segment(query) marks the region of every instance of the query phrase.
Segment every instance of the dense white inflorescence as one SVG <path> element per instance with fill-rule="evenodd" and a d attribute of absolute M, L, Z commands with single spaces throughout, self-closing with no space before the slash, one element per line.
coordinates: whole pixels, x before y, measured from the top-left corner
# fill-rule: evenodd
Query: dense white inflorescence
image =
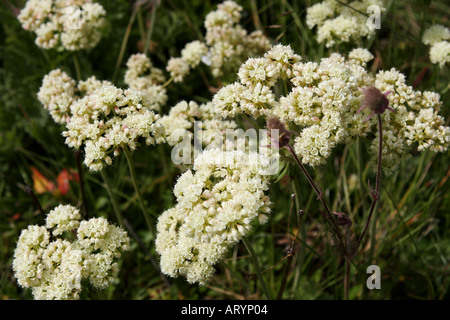
<path fill-rule="evenodd" d="M 209 13 L 205 18 L 204 25 L 206 30 L 205 39 L 205 43 L 198 40 L 188 43 L 181 52 L 181 57 L 174 57 L 170 59 L 166 68 L 175 82 L 181 82 L 189 73 L 191 69 L 196 67 L 202 62 L 210 68 L 214 77 L 219 77 L 229 73 L 233 74 L 240 65 L 250 56 L 254 56 L 265 52 L 270 46 L 270 40 L 260 31 L 256 31 L 249 33 L 239 24 L 243 8 L 234 1 L 228 0 L 219 4 L 216 10 Z"/>
<path fill-rule="evenodd" d="M 145 98 L 148 102 L 147 104 L 151 106 L 151 109 L 159 112 L 166 103 L 168 98 L 166 90 L 162 85 L 166 80 L 162 70 L 153 66 L 151 59 L 144 54 L 141 53 L 130 56 L 126 64 L 127 68 L 124 79 L 129 88 L 139 91 L 144 94 Z"/>
<path fill-rule="evenodd" d="M 217 118 L 215 111 L 211 102 L 199 105 L 196 101 L 181 101 L 171 108 L 168 114 L 161 117 L 156 123 L 160 125 L 164 128 L 164 138 L 160 138 L 158 142 L 167 142 L 171 147 L 185 140 L 189 140 L 192 144 L 194 141 L 194 134 L 196 129 L 201 135 L 201 146 L 204 147 L 213 145 L 215 139 L 220 140 L 225 134 L 227 129 L 233 129 L 237 128 L 237 124 L 231 120 L 223 120 Z"/>
<path fill-rule="evenodd" d="M 70 106 L 75 101 L 76 89 L 76 81 L 64 72 L 59 69 L 55 69 L 45 76 L 44 76 L 42 85 L 37 95 L 38 99 L 49 112 L 55 122 L 64 124 L 70 119 Z"/>
<path fill-rule="evenodd" d="M 359 111 L 364 99 L 364 89 L 373 86 L 386 95 L 392 112 L 386 112 L 381 115 L 383 126 L 383 152 L 382 165 L 385 172 L 389 173 L 394 171 L 402 158 L 408 154 L 409 149 L 416 146 L 420 152 L 427 149 L 439 152 L 447 150 L 450 143 L 450 128 L 444 125 L 444 119 L 437 114 L 442 104 L 439 94 L 427 91 L 423 92 L 417 91 L 407 84 L 405 76 L 393 68 L 373 75 L 366 70 L 367 64 L 374 57 L 368 50 L 359 48 L 352 50 L 346 59 L 342 54 L 334 53 L 318 62 L 302 61 L 289 46 L 277 45 L 261 58 L 249 58 L 241 67 L 238 73 L 238 81 L 224 86 L 212 99 L 218 114 L 224 119 L 243 113 L 256 117 L 277 118 L 286 123 L 290 128 L 299 131 L 293 142 L 294 150 L 303 163 L 313 166 L 318 166 L 325 163 L 336 146 L 358 136 L 374 138 L 371 149 L 375 155 L 378 146 L 376 118 L 369 119 L 370 110 Z M 286 92 L 275 99 L 276 84 L 280 81 L 284 83 Z"/>
<path fill-rule="evenodd" d="M 247 152 L 240 150 L 225 151 L 221 149 L 211 149 L 203 152 L 195 160 L 193 169 L 187 171 L 180 176 L 174 188 L 174 192 L 177 202 L 174 207 L 166 211 L 159 217 L 157 227 L 156 249 L 161 257 L 160 265 L 163 273 L 172 277 L 184 276 L 189 283 L 195 283 L 204 284 L 215 272 L 214 265 L 223 259 L 229 248 L 237 243 L 251 230 L 253 221 L 257 220 L 261 223 L 266 223 L 270 210 L 270 200 L 266 194 L 269 184 L 269 176 L 264 173 L 270 163 L 269 157 L 256 152 Z"/>
<path fill-rule="evenodd" d="M 56 49 L 61 50 L 76 51 L 84 49 L 91 49 L 96 46 L 101 39 L 102 33 L 102 29 L 105 25 L 106 19 L 106 12 L 100 4 L 89 0 L 70 0 L 66 1 L 56 0 L 28 0 L 25 6 L 19 13 L 18 18 L 25 30 L 33 31 L 36 35 L 36 44 L 45 49 Z"/>
<path fill-rule="evenodd" d="M 423 43 L 430 46 L 429 54 L 430 60 L 434 64 L 438 64 L 440 68 L 443 68 L 445 64 L 450 63 L 450 29 L 440 24 L 437 24 L 430 27 L 424 31 L 422 38 Z"/>
<path fill-rule="evenodd" d="M 379 9 L 380 14 L 385 11 L 383 0 L 370 0 L 354 1 L 343 3 L 333 0 L 325 0 L 316 4 L 307 9 L 306 24 L 310 29 L 317 28 L 317 42 L 325 42 L 326 46 L 330 47 L 340 42 L 356 42 L 363 38 L 372 37 L 375 33 L 376 28 L 366 25 L 369 19 L 368 8 L 374 6 Z"/>
<path fill-rule="evenodd" d="M 90 170 L 99 171 L 106 165 L 112 164 L 113 157 L 119 155 L 122 148 L 136 149 L 141 139 L 148 145 L 153 145 L 162 134 L 164 128 L 155 122 L 161 117 L 153 111 L 158 109 L 165 103 L 167 98 L 164 91 L 157 88 L 153 92 L 151 88 L 158 86 L 150 83 L 152 78 L 156 78 L 155 82 L 162 79 L 158 76 L 145 78 L 139 70 L 146 70 L 144 66 L 139 69 L 139 65 L 146 60 L 139 57 L 129 60 L 129 71 L 126 78 L 129 82 L 131 87 L 127 89 L 118 88 L 108 81 L 100 81 L 94 76 L 77 83 L 64 72 L 59 69 L 54 70 L 44 77 L 42 85 L 38 93 L 38 98 L 57 123 L 64 124 L 66 129 L 63 133 L 67 145 L 77 149 L 84 147 L 85 156 L 84 163 Z M 140 82 L 142 78 L 146 83 L 141 87 L 136 87 L 136 82 Z"/>
<path fill-rule="evenodd" d="M 148 145 L 153 145 L 156 139 L 162 132 L 163 128 L 155 123 L 160 117 L 151 110 L 151 106 L 146 104 L 147 100 L 141 92 L 131 89 L 124 90 L 111 85 L 105 85 L 95 90 L 90 94 L 72 104 L 71 109 L 71 120 L 66 125 L 66 131 L 62 132 L 66 140 L 66 144 L 71 147 L 80 148 L 83 144 L 85 153 L 85 164 L 90 170 L 97 171 L 101 170 L 105 164 L 111 165 L 113 156 L 120 154 L 122 148 L 136 149 L 141 138 Z"/>
<path fill-rule="evenodd" d="M 82 288 L 82 280 L 86 278 L 93 287 L 103 289 L 110 285 L 117 277 L 119 270 L 117 259 L 121 257 L 121 252 L 129 249 L 130 241 L 125 231 L 118 227 L 111 224 L 104 218 L 95 218 L 83 221 L 78 209 L 69 205 L 59 205 L 48 214 L 45 226 L 32 225 L 21 231 L 15 251 L 12 268 L 19 285 L 26 288 L 31 288 L 34 298 L 38 300 L 59 300 L 78 299 Z M 76 239 L 70 241 L 62 237 L 67 232 L 74 234 Z"/>

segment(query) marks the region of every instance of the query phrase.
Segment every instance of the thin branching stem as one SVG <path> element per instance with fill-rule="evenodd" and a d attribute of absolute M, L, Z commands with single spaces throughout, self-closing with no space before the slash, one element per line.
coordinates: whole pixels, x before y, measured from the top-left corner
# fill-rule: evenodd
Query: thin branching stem
<path fill-rule="evenodd" d="M 168 86 L 172 81 L 173 83 L 174 77 L 172 77 L 166 81 L 162 86 L 162 88 L 164 88 Z"/>
<path fill-rule="evenodd" d="M 367 232 L 371 220 L 377 203 L 380 197 L 381 173 L 382 159 L 383 141 L 382 122 L 381 117 L 378 113 L 377 117 L 378 121 L 379 133 L 379 148 L 378 152 L 376 182 L 375 190 L 368 190 L 372 198 L 372 202 L 369 213 L 368 217 L 364 226 L 363 231 L 360 236 L 355 245 L 354 249 L 351 249 L 350 245 L 349 230 L 347 230 L 347 241 L 346 264 L 346 270 L 344 284 L 344 296 L 346 300 L 348 300 L 349 282 L 351 262 L 352 257 L 359 247 L 364 237 Z"/>
<path fill-rule="evenodd" d="M 357 241 L 356 245 L 355 250 L 358 248 L 367 232 L 370 222 L 374 212 L 375 207 L 380 197 L 381 172 L 382 153 L 383 145 L 383 140 L 382 123 L 381 116 L 377 115 L 378 119 L 379 135 L 379 147 L 377 169 L 375 190 L 369 190 L 372 198 L 372 202 L 367 220 L 366 221 L 363 231 Z"/>
<path fill-rule="evenodd" d="M 141 210 L 144 216 L 148 226 L 151 232 L 153 232 L 152 221 L 152 220 L 146 208 L 145 204 L 143 200 L 142 195 L 137 183 L 137 179 L 134 165 L 131 153 L 127 147 L 125 147 L 121 149 L 123 149 L 128 165 L 131 178 L 139 203 Z"/>
<path fill-rule="evenodd" d="M 154 28 L 155 21 L 156 17 L 157 6 L 158 5 L 154 4 L 151 9 L 150 25 L 147 33 L 146 42 L 145 40 L 144 54 L 148 54 L 147 53 L 149 49 L 153 32 Z"/>
<path fill-rule="evenodd" d="M 33 190 L 33 188 L 28 185 L 26 187 L 25 185 L 25 190 L 29 195 L 37 208 L 39 212 L 44 220 L 44 222 L 46 218 L 46 214 L 41 205 Z"/>
<path fill-rule="evenodd" d="M 349 281 L 350 277 L 351 259 L 351 253 L 349 248 L 351 248 L 350 241 L 351 240 L 350 233 L 350 229 L 348 226 L 346 232 L 347 246 L 347 250 L 345 258 L 346 266 L 344 284 L 344 299 L 347 300 L 349 299 Z"/>
<path fill-rule="evenodd" d="M 87 202 L 84 183 L 84 179 L 81 161 L 81 155 L 82 151 L 78 150 L 76 150 L 74 154 L 78 173 L 79 182 L 82 201 L 82 209 L 83 207 L 82 213 L 85 219 L 89 216 Z"/>
<path fill-rule="evenodd" d="M 335 235 L 336 239 L 344 252 L 346 252 L 346 247 L 343 242 L 341 232 L 338 226 L 332 216 L 331 211 L 327 203 L 324 198 L 323 192 L 316 184 L 294 151 L 290 145 L 286 145 L 288 149 L 293 156 L 295 160 L 298 165 L 311 186 L 314 190 L 322 204 L 325 210 L 326 216 L 326 220 L 330 225 Z"/>
<path fill-rule="evenodd" d="M 285 267 L 285 271 L 282 279 L 279 291 L 278 290 L 277 300 L 281 300 L 286 284 L 288 275 L 291 268 L 293 256 L 294 254 L 294 248 L 293 248 L 295 240 L 291 243 L 289 231 L 290 229 L 289 224 L 291 217 L 293 209 L 296 196 L 295 192 L 293 195 L 292 193 L 292 199 L 289 216 L 288 221 L 287 235 L 289 243 L 289 248 L 290 252 L 288 252 L 288 256 L 286 257 L 288 261 Z"/>
<path fill-rule="evenodd" d="M 258 258 L 249 240 L 244 236 L 243 239 L 242 239 L 244 243 L 252 258 L 256 273 L 256 275 L 268 300 L 271 300 L 271 295 L 266 283 L 261 272 L 261 269 L 259 263 Z"/>
<path fill-rule="evenodd" d="M 77 79 L 79 81 L 83 80 L 82 79 L 82 75 L 81 71 L 80 64 L 76 55 L 75 53 L 73 56 L 73 60 L 75 68 Z"/>
<path fill-rule="evenodd" d="M 130 233 L 142 250 L 148 257 L 150 261 L 153 266 L 158 272 L 161 278 L 167 287 L 170 287 L 170 283 L 165 276 L 161 273 L 160 268 L 155 258 L 148 247 L 147 246 L 136 232 L 127 219 L 125 217 L 124 222 L 124 224 L 129 233 Z"/>
<path fill-rule="evenodd" d="M 130 36 L 132 27 L 134 23 L 137 13 L 140 7 L 140 6 L 136 5 L 133 9 L 124 37 L 123 37 L 121 46 L 118 58 L 117 59 L 112 78 L 112 83 L 116 80 L 120 66 L 122 62 L 125 52 L 126 47 Z"/>
<path fill-rule="evenodd" d="M 113 192 L 113 188 L 110 180 L 105 170 L 101 170 L 100 173 L 104 182 L 109 196 L 113 207 L 114 212 L 118 221 L 119 225 L 123 226 L 123 217 L 119 206 Z"/>

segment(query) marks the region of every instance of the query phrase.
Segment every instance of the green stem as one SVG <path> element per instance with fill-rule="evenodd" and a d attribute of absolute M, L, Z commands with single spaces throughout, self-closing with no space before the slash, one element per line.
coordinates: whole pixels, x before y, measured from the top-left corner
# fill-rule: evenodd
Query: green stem
<path fill-rule="evenodd" d="M 311 186 L 314 190 L 323 206 L 325 210 L 324 218 L 329 224 L 337 241 L 341 247 L 342 252 L 346 252 L 346 247 L 343 241 L 342 235 L 340 230 L 332 215 L 327 203 L 324 198 L 324 195 L 320 187 L 318 187 L 306 169 L 301 162 L 293 149 L 290 145 L 286 145 L 288 149 L 293 156 L 296 162 L 306 178 Z"/>
<path fill-rule="evenodd" d="M 82 210 L 84 218 L 86 219 L 89 215 L 88 211 L 87 202 L 84 184 L 84 180 L 82 167 L 81 160 L 81 151 L 77 150 L 74 155 L 75 155 L 75 159 L 78 173 L 80 190 L 81 193 L 82 203 L 83 210 Z"/>
<path fill-rule="evenodd" d="M 151 38 L 153 33 L 154 25 L 156 17 L 157 6 L 155 5 L 153 5 L 151 11 L 150 24 L 146 39 L 145 43 L 144 54 L 147 54 L 151 41 Z"/>
<path fill-rule="evenodd" d="M 350 247 L 350 229 L 351 228 L 347 227 L 346 235 L 347 241 L 347 252 L 345 258 L 346 268 L 345 272 L 344 287 L 344 298 L 345 300 L 349 300 L 349 290 L 350 286 L 349 285 L 351 262 L 351 253 L 349 249 Z"/>
<path fill-rule="evenodd" d="M 244 243 L 252 258 L 254 266 L 256 270 L 257 279 L 258 278 L 268 300 L 271 300 L 271 296 L 265 281 L 261 273 L 261 270 L 259 265 L 258 258 L 249 240 L 244 236 L 242 240 L 243 240 Z"/>
<path fill-rule="evenodd" d="M 25 191 L 29 194 L 37 208 L 42 217 L 45 222 L 46 219 L 46 214 L 41 205 L 34 192 L 33 191 L 32 186 L 31 188 L 28 184 L 26 187 L 25 185 Z"/>
<path fill-rule="evenodd" d="M 123 38 L 122 43 L 119 54 L 118 59 L 117 59 L 114 71 L 112 78 L 112 82 L 115 82 L 122 60 L 125 53 L 125 51 L 134 21 L 136 17 L 137 13 L 139 9 L 139 6 L 135 6 L 131 15 L 125 34 Z"/>
<path fill-rule="evenodd" d="M 111 183 L 107 175 L 105 170 L 101 170 L 100 173 L 105 184 L 109 196 L 117 219 L 120 225 L 123 226 L 123 217 L 120 209 L 118 205 L 115 196 L 114 198 L 113 189 Z"/>
<path fill-rule="evenodd" d="M 255 119 L 250 118 L 247 114 L 243 113 L 242 112 L 243 117 L 255 128 L 253 129 L 260 129 L 259 125 L 258 124 Z"/>
<path fill-rule="evenodd" d="M 79 62 L 77 57 L 75 54 L 71 57 L 73 57 L 73 60 L 78 81 L 81 81 L 81 70 Z"/>
<path fill-rule="evenodd" d="M 174 79 L 172 76 L 170 79 L 165 82 L 162 86 L 162 88 L 164 88 L 168 86 Z"/>
<path fill-rule="evenodd" d="M 294 244 L 296 239 L 296 237 L 292 243 L 291 244 L 290 235 L 290 229 L 289 224 L 291 217 L 294 205 L 296 201 L 296 193 L 292 194 L 292 199 L 291 206 L 289 214 L 287 232 L 287 236 L 289 240 L 289 247 L 290 251 L 287 258 L 287 263 L 285 267 L 285 271 L 282 279 L 279 291 L 278 290 L 277 300 L 281 299 L 286 286 L 288 276 L 291 268 L 294 252 Z M 295 186 L 294 185 L 294 190 L 296 190 Z"/>
<path fill-rule="evenodd" d="M 150 231 L 153 231 L 152 222 L 151 218 L 147 210 L 143 200 L 142 195 L 139 188 L 138 187 L 135 169 L 131 154 L 128 148 L 123 146 L 122 150 L 123 150 L 126 157 L 132 182 L 139 201 L 140 206 Z"/>
<path fill-rule="evenodd" d="M 370 194 L 372 197 L 372 203 L 370 209 L 369 214 L 367 219 L 362 233 L 357 241 L 356 245 L 355 250 L 359 247 L 367 231 L 373 214 L 377 203 L 380 197 L 381 174 L 382 160 L 383 138 L 382 121 L 380 115 L 377 115 L 378 120 L 379 134 L 379 140 L 378 161 L 377 166 L 376 183 L 375 190 L 370 190 Z"/>

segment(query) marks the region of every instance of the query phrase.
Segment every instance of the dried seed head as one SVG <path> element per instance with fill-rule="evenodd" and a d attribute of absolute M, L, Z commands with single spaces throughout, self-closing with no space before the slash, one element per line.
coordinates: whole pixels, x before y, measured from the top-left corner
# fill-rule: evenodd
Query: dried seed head
<path fill-rule="evenodd" d="M 341 226 L 350 226 L 352 225 L 352 221 L 347 215 L 337 212 L 331 212 L 338 217 L 337 223 Z"/>
<path fill-rule="evenodd" d="M 285 124 L 278 119 L 276 118 L 270 118 L 267 122 L 267 128 L 269 132 L 270 133 L 268 133 L 271 138 L 271 143 L 275 146 L 281 148 L 282 148 L 289 145 L 291 134 L 292 136 L 293 131 L 289 131 L 286 127 Z M 272 129 L 274 129 L 278 130 L 278 137 L 272 135 Z"/>
<path fill-rule="evenodd" d="M 374 114 L 381 114 L 387 109 L 395 113 L 395 110 L 389 107 L 389 101 L 386 97 L 393 91 L 389 91 L 382 94 L 376 87 L 372 86 L 367 88 L 363 88 L 362 91 L 364 95 L 364 99 L 362 103 L 361 107 L 357 112 L 361 112 L 364 108 L 368 108 L 373 112 L 366 120 L 370 119 Z"/>

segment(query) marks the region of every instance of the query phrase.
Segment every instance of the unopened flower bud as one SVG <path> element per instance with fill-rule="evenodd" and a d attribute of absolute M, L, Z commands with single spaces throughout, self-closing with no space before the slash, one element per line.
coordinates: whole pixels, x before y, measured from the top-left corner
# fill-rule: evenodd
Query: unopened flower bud
<path fill-rule="evenodd" d="M 282 123 L 279 119 L 275 118 L 270 118 L 267 122 L 268 134 L 270 137 L 271 143 L 275 146 L 279 148 L 282 148 L 289 145 L 291 135 L 292 135 L 293 131 L 289 131 L 286 127 L 284 123 Z M 278 135 L 274 134 L 273 135 L 273 130 L 278 130 Z"/>
<path fill-rule="evenodd" d="M 381 114 L 387 109 L 395 113 L 395 110 L 389 107 L 389 101 L 387 97 L 392 91 L 385 92 L 384 94 L 379 91 L 376 87 L 372 86 L 367 88 L 363 88 L 362 91 L 364 95 L 364 99 L 362 103 L 361 107 L 357 112 L 361 112 L 365 108 L 369 108 L 373 113 L 364 121 L 366 121 L 376 114 Z"/>

